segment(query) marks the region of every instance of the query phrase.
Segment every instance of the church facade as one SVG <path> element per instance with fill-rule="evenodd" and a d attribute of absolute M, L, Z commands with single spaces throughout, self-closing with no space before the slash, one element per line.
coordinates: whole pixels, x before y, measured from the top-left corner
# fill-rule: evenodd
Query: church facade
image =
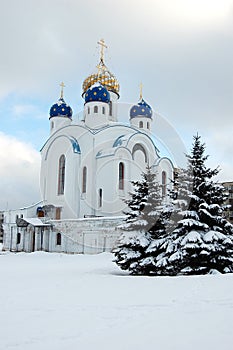
<path fill-rule="evenodd" d="M 40 184 L 42 201 L 35 206 L 4 213 L 4 249 L 19 251 L 33 251 L 37 250 L 56 251 L 64 251 L 70 253 L 95 253 L 111 249 L 120 233 L 117 227 L 124 218 L 123 212 L 126 206 L 124 200 L 129 198 L 129 193 L 132 189 L 131 181 L 141 179 L 141 175 L 149 165 L 157 175 L 164 195 L 170 185 L 170 181 L 173 177 L 173 163 L 166 157 L 161 157 L 151 130 L 153 119 L 153 112 L 151 107 L 143 98 L 141 92 L 139 102 L 129 107 L 128 113 L 128 123 L 122 122 L 118 113 L 118 106 L 120 95 L 120 87 L 116 78 L 105 65 L 104 58 L 104 40 L 99 42 L 101 48 L 100 61 L 97 67 L 97 71 L 86 78 L 82 86 L 83 90 L 82 95 L 84 100 L 83 117 L 78 121 L 72 120 L 72 108 L 65 102 L 63 88 L 65 84 L 61 83 L 61 94 L 59 100 L 51 107 L 49 116 L 50 130 L 50 135 L 41 150 L 41 169 Z"/>

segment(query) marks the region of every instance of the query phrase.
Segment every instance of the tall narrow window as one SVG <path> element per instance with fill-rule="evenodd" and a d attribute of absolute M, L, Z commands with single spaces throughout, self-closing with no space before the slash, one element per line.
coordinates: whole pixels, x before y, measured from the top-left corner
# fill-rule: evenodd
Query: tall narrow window
<path fill-rule="evenodd" d="M 56 245 L 61 245 L 61 233 L 57 233 L 56 238 Z"/>
<path fill-rule="evenodd" d="M 94 106 L 94 113 L 98 113 L 98 106 Z"/>
<path fill-rule="evenodd" d="M 101 187 L 99 190 L 99 208 L 101 208 L 103 203 L 103 192 Z"/>
<path fill-rule="evenodd" d="M 139 128 L 143 128 L 143 122 L 141 120 L 139 123 Z"/>
<path fill-rule="evenodd" d="M 150 129 L 150 125 L 148 121 L 147 123 L 147 129 L 149 130 Z"/>
<path fill-rule="evenodd" d="M 88 114 L 90 114 L 90 107 L 88 107 L 87 112 L 88 110 Z"/>
<path fill-rule="evenodd" d="M 20 244 L 21 239 L 21 235 L 18 231 L 17 236 L 17 240 L 16 244 Z"/>
<path fill-rule="evenodd" d="M 83 169 L 82 185 L 82 193 L 86 193 L 87 185 L 87 168 L 86 165 Z"/>
<path fill-rule="evenodd" d="M 166 189 L 167 175 L 165 171 L 162 171 L 162 197 L 165 197 L 166 195 Z"/>
<path fill-rule="evenodd" d="M 110 101 L 109 104 L 109 115 L 112 116 L 112 101 Z"/>
<path fill-rule="evenodd" d="M 102 114 L 105 114 L 105 107 L 102 107 Z"/>
<path fill-rule="evenodd" d="M 62 154 L 59 160 L 59 164 L 58 185 L 58 195 L 60 195 L 64 194 L 65 177 L 65 156 L 63 155 Z"/>
<path fill-rule="evenodd" d="M 119 189 L 122 190 L 124 189 L 124 165 L 121 161 L 119 164 Z"/>

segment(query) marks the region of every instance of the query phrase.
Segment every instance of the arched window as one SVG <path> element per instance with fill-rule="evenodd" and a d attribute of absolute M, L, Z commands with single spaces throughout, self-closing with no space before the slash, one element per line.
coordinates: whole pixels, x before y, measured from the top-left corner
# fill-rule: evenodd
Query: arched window
<path fill-rule="evenodd" d="M 83 169 L 82 184 L 82 193 L 86 193 L 87 185 L 87 168 L 86 165 Z"/>
<path fill-rule="evenodd" d="M 99 190 L 99 208 L 101 208 L 103 203 L 103 191 L 101 187 Z"/>
<path fill-rule="evenodd" d="M 165 197 L 166 195 L 166 189 L 167 175 L 165 171 L 162 171 L 162 197 Z"/>
<path fill-rule="evenodd" d="M 94 113 L 98 113 L 98 106 L 94 106 Z"/>
<path fill-rule="evenodd" d="M 150 129 L 150 125 L 148 121 L 147 123 L 147 129 L 149 130 Z"/>
<path fill-rule="evenodd" d="M 139 123 L 139 128 L 143 128 L 143 122 L 141 120 Z"/>
<path fill-rule="evenodd" d="M 109 104 L 109 115 L 112 116 L 112 101 L 110 101 Z"/>
<path fill-rule="evenodd" d="M 21 239 L 21 235 L 18 231 L 17 236 L 17 240 L 16 244 L 20 244 Z"/>
<path fill-rule="evenodd" d="M 54 127 L 54 122 L 52 120 L 51 125 L 51 131 Z"/>
<path fill-rule="evenodd" d="M 61 245 L 61 233 L 57 233 L 56 238 L 56 245 Z"/>
<path fill-rule="evenodd" d="M 60 195 L 64 194 L 65 177 L 65 156 L 63 155 L 62 154 L 59 160 L 59 167 L 58 172 L 59 170 L 58 177 L 58 195 Z"/>
<path fill-rule="evenodd" d="M 102 114 L 105 114 L 105 107 L 102 107 Z"/>
<path fill-rule="evenodd" d="M 124 171 L 124 165 L 121 161 L 119 164 L 119 189 L 122 190 L 124 189 L 124 174 L 125 176 Z"/>
<path fill-rule="evenodd" d="M 144 160 L 146 164 L 148 161 L 147 153 L 145 149 L 142 145 L 137 143 L 137 144 L 134 145 L 132 152 L 133 159 L 135 160 L 136 157 L 135 156 L 137 151 L 141 151 L 143 153 L 144 157 Z"/>
<path fill-rule="evenodd" d="M 87 111 L 89 115 L 90 113 L 90 107 L 88 105 Z"/>

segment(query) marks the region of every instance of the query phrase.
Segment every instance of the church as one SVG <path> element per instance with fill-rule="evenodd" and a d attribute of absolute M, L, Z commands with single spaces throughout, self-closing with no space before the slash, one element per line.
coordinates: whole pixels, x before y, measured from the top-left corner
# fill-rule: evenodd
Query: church
<path fill-rule="evenodd" d="M 173 164 L 168 157 L 160 155 L 159 149 L 151 130 L 154 117 L 152 107 L 145 101 L 141 90 L 139 101 L 128 108 L 127 115 L 128 123 L 122 122 L 119 113 L 120 86 L 118 80 L 105 64 L 104 53 L 106 46 L 104 40 L 100 40 L 100 59 L 95 72 L 87 77 L 82 84 L 83 114 L 79 121 L 74 120 L 72 109 L 66 102 L 64 94 L 64 83 L 61 83 L 61 90 L 59 100 L 50 107 L 49 118 L 50 135 L 42 147 L 41 152 L 41 163 L 40 186 L 42 200 L 35 205 L 17 210 L 9 210 L 4 213 L 4 250 L 32 252 L 38 250 L 54 252 L 81 253 L 96 253 L 111 250 L 120 234 L 118 227 L 124 219 L 125 199 L 129 198 L 129 193 L 132 189 L 131 181 L 139 180 L 148 165 L 157 174 L 164 196 L 170 185 L 170 181 L 173 177 Z"/>

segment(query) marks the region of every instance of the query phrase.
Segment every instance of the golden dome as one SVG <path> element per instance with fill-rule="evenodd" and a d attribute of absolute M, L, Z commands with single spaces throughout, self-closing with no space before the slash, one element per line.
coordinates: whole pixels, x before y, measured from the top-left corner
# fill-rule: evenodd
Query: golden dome
<path fill-rule="evenodd" d="M 98 72 L 90 75 L 84 80 L 82 88 L 83 88 L 83 94 L 81 95 L 84 95 L 87 90 L 94 84 L 98 82 L 109 90 L 115 92 L 119 97 L 119 84 L 116 78 L 108 69 L 104 63 L 104 51 L 107 47 L 104 41 L 104 39 L 100 39 L 102 40 L 98 41 L 98 45 L 100 45 L 100 62 L 97 66 Z"/>
<path fill-rule="evenodd" d="M 119 84 L 116 78 L 108 69 L 104 63 L 102 57 L 100 61 L 100 62 L 97 66 L 98 72 L 90 75 L 84 80 L 82 88 L 83 88 L 83 94 L 87 91 L 89 87 L 98 82 L 107 88 L 107 90 L 112 91 L 118 94 L 119 92 Z"/>

